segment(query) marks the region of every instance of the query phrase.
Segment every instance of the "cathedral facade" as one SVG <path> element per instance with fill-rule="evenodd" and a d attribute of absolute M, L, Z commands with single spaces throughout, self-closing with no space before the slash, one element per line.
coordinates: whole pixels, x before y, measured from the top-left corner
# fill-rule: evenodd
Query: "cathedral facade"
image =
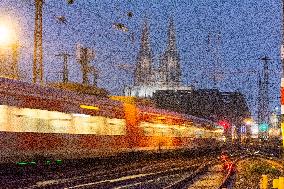
<path fill-rule="evenodd" d="M 143 26 L 141 38 L 141 43 L 139 51 L 137 57 L 136 62 L 136 66 L 134 74 L 134 86 L 124 88 L 125 96 L 148 97 L 152 97 L 153 93 L 158 90 L 191 90 L 191 87 L 182 86 L 181 81 L 181 76 L 180 57 L 177 49 L 176 40 L 176 36 L 174 27 L 174 23 L 172 18 L 170 18 L 168 27 L 167 38 L 167 45 L 165 50 L 160 57 L 158 69 L 153 66 L 153 54 L 151 50 L 150 41 L 150 30 L 147 21 L 145 21 Z"/>

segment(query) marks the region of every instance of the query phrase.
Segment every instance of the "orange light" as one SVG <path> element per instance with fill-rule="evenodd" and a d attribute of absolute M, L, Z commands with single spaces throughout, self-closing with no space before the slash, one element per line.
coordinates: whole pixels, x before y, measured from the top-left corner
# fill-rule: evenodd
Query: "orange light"
<path fill-rule="evenodd" d="M 246 118 L 245 120 L 244 118 L 244 123 L 247 125 L 252 125 L 253 124 L 253 120 L 250 118 Z"/>
<path fill-rule="evenodd" d="M 158 116 L 157 119 L 162 120 L 167 119 L 163 116 Z"/>
<path fill-rule="evenodd" d="M 99 107 L 86 105 L 80 105 L 80 108 L 94 110 L 99 110 Z"/>

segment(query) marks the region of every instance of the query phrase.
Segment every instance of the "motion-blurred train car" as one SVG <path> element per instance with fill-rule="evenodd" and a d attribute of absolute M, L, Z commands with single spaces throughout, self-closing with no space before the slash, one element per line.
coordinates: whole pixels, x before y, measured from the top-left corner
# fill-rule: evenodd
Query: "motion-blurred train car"
<path fill-rule="evenodd" d="M 35 160 L 37 158 L 60 159 L 76 159 L 108 156 L 135 151 L 150 151 L 180 149 L 202 148 L 216 145 L 217 147 L 223 139 L 223 129 L 218 126 L 214 123 L 206 120 L 157 109 L 144 107 L 137 107 L 134 105 L 120 102 L 106 98 L 97 98 L 93 96 L 80 94 L 73 92 L 40 86 L 2 78 L 0 81 L 0 163 L 12 163 Z"/>

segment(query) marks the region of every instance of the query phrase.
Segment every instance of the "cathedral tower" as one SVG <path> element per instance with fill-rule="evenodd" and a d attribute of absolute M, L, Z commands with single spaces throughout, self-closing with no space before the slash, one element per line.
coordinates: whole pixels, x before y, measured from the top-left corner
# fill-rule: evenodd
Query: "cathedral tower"
<path fill-rule="evenodd" d="M 141 40 L 141 44 L 140 49 L 138 53 L 135 71 L 134 85 L 137 86 L 142 86 L 149 85 L 152 81 L 152 52 L 150 46 L 150 36 L 149 27 L 147 22 L 146 19 L 142 30 Z"/>
<path fill-rule="evenodd" d="M 162 55 L 160 60 L 159 73 L 160 71 L 159 78 L 159 82 L 163 85 L 170 87 L 176 87 L 180 86 L 181 78 L 181 70 L 179 60 L 180 62 L 179 52 L 178 54 L 176 43 L 176 36 L 174 27 L 173 18 L 170 18 L 169 23 L 168 33 L 167 36 L 168 38 L 167 47 L 165 51 Z"/>
<path fill-rule="evenodd" d="M 178 50 L 177 52 L 176 36 L 173 19 L 170 17 L 167 36 L 167 45 L 165 51 L 161 56 L 159 66 L 157 70 L 152 64 L 153 64 L 152 52 L 150 46 L 149 27 L 147 21 L 145 21 L 142 31 L 140 48 L 137 56 L 136 63 L 135 73 L 134 78 L 134 86 L 125 88 L 124 92 L 126 96 L 147 97 L 152 97 L 155 92 L 161 90 L 184 90 L 188 91 L 193 89 L 189 86 L 182 86 L 181 81 L 181 75 L 180 60 Z"/>

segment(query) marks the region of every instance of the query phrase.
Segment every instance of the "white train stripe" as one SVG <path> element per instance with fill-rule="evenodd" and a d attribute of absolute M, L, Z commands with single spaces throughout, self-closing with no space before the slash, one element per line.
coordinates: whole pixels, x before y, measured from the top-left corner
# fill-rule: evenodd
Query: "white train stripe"
<path fill-rule="evenodd" d="M 281 87 L 283 87 L 284 89 L 284 78 L 281 78 Z"/>

